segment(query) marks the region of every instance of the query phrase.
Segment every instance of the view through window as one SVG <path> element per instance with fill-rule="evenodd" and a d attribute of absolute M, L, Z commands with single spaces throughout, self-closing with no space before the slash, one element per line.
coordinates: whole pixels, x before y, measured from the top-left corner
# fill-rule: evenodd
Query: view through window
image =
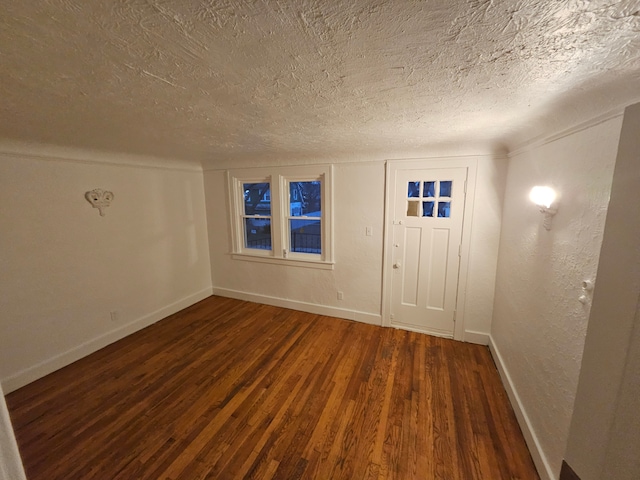
<path fill-rule="evenodd" d="M 331 238 L 331 166 L 305 166 L 303 167 L 257 168 L 229 172 L 229 185 L 232 227 L 233 252 L 246 260 L 282 262 L 306 262 L 332 265 Z"/>

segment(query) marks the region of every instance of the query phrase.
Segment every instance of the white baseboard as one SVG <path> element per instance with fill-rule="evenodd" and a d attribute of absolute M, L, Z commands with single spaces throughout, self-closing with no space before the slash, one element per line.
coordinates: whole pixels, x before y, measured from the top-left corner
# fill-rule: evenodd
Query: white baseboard
<path fill-rule="evenodd" d="M 199 292 L 188 296 L 107 333 L 103 334 L 80 345 L 3 379 L 1 383 L 5 394 L 15 390 L 70 364 L 115 342 L 162 319 L 198 302 L 212 295 L 212 288 L 207 288 Z"/>
<path fill-rule="evenodd" d="M 351 320 L 374 325 L 382 326 L 382 318 L 380 314 L 374 314 L 353 310 L 315 304 L 269 296 L 222 288 L 213 287 L 213 294 L 215 295 L 274 306 L 302 311 L 310 313 L 329 316 Z"/>
<path fill-rule="evenodd" d="M 470 330 L 465 330 L 463 338 L 464 342 L 472 343 L 482 345 L 489 345 L 489 338 L 490 338 L 489 334 Z"/>
<path fill-rule="evenodd" d="M 555 480 L 555 476 L 544 453 L 520 398 L 509 374 L 503 359 L 492 337 L 489 334 L 489 347 L 509 398 L 526 442 L 541 480 Z"/>

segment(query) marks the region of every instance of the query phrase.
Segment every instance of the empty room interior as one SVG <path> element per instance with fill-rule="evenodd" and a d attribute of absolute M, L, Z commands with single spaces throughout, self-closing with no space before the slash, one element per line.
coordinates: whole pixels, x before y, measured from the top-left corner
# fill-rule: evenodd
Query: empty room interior
<path fill-rule="evenodd" d="M 638 480 L 640 468 L 640 1 L 453 0 L 446 1 L 324 0 L 49 0 L 42 2 L 3 0 L 0 6 L 0 305 L 0 479 L 148 479 L 247 478 Z"/>

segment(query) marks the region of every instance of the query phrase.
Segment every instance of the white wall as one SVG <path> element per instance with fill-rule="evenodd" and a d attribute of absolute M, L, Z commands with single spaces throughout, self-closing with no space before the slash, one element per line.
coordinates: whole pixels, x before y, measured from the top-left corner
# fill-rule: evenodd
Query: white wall
<path fill-rule="evenodd" d="M 507 173 L 507 157 L 483 156 L 478 162 L 475 196 L 471 229 L 471 240 L 464 315 L 465 341 L 487 344 L 488 336 L 491 330 L 493 311 L 493 304 L 502 217 L 503 200 Z"/>
<path fill-rule="evenodd" d="M 330 271 L 250 262 L 230 258 L 230 239 L 225 172 L 221 170 L 205 171 L 205 184 L 214 291 L 220 294 L 377 324 L 381 324 L 383 238 L 384 215 L 385 166 L 383 161 L 334 164 L 334 195 L 335 269 Z M 465 337 L 468 341 L 487 342 L 491 324 L 496 266 L 506 165 L 506 159 L 483 156 L 478 159 L 476 191 L 477 201 L 474 208 L 465 311 L 465 327 L 469 332 Z M 373 235 L 369 237 L 365 235 L 367 225 L 373 227 Z M 344 292 L 344 300 L 337 300 L 337 291 Z"/>
<path fill-rule="evenodd" d="M 511 155 L 507 178 L 494 306 L 491 347 L 511 398 L 538 469 L 543 478 L 557 478 L 565 450 L 579 373 L 590 307 L 579 302 L 582 280 L 595 278 L 622 118 L 618 115 L 605 121 L 573 130 L 528 147 Z M 542 216 L 527 197 L 533 185 L 551 185 L 561 195 L 558 212 L 553 220 L 551 232 L 542 227 Z"/>
<path fill-rule="evenodd" d="M 211 286 L 202 173 L 197 169 L 124 165 L 123 158 L 113 155 L 92 163 L 91 154 L 73 153 L 87 161 L 48 157 L 42 146 L 37 154 L 0 154 L 0 302 L 2 306 L 0 328 L 0 375 L 5 391 L 10 391 L 73 361 L 209 295 Z M 96 187 L 113 191 L 115 198 L 104 217 L 85 200 L 84 193 Z M 116 310 L 119 318 L 113 322 L 109 314 Z"/>
<path fill-rule="evenodd" d="M 1 385 L 0 386 L 0 480 L 25 480 L 25 475 L 20 456 L 11 425 L 9 415 Z"/>
<path fill-rule="evenodd" d="M 595 288 L 576 400 L 565 459 L 582 480 L 614 479 L 619 480 L 637 480 L 640 476 L 640 223 L 640 103 L 626 109 L 617 158 L 598 271 L 598 282 Z"/>
<path fill-rule="evenodd" d="M 356 164 L 340 164 L 334 166 L 334 226 L 335 270 L 328 270 L 267 264 L 231 259 L 229 254 L 231 250 L 225 172 L 221 170 L 205 171 L 205 184 L 214 292 L 226 295 L 330 314 L 345 318 L 380 324 L 383 222 L 384 204 L 384 162 Z M 367 225 L 372 227 L 373 236 L 365 236 Z M 344 300 L 337 300 L 337 291 L 344 292 Z"/>

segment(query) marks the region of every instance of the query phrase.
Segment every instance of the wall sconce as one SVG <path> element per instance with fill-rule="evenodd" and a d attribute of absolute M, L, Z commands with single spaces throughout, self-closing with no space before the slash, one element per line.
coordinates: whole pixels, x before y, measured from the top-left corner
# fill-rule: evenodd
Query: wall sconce
<path fill-rule="evenodd" d="M 544 217 L 543 225 L 546 230 L 550 230 L 552 217 L 558 212 L 557 204 L 554 204 L 557 196 L 555 191 L 552 188 L 544 186 L 536 186 L 532 188 L 529 197 L 532 202 L 536 204 L 539 208 L 541 213 L 543 213 Z"/>

